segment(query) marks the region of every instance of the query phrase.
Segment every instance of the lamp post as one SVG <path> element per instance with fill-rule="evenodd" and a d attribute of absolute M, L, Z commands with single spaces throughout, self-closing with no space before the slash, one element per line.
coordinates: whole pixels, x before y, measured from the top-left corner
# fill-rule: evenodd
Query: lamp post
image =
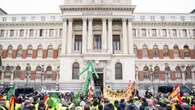
<path fill-rule="evenodd" d="M 184 86 L 185 83 L 185 65 L 181 65 L 182 77 L 182 82 Z"/>
<path fill-rule="evenodd" d="M 41 90 L 43 90 L 43 77 L 44 69 L 44 65 L 42 65 L 41 70 Z"/>
<path fill-rule="evenodd" d="M 152 84 L 153 94 L 155 94 L 154 84 L 153 80 L 154 82 L 154 76 L 153 72 L 154 74 L 152 67 L 152 65 L 150 65 L 150 73 Z"/>
<path fill-rule="evenodd" d="M 58 66 L 57 69 L 57 90 L 59 91 L 60 90 L 59 85 L 59 76 L 60 66 Z"/>
<path fill-rule="evenodd" d="M 29 82 L 29 76 L 31 72 L 31 68 L 29 63 L 27 63 L 26 70 L 26 75 L 25 73 L 26 77 L 26 86 L 28 86 Z"/>

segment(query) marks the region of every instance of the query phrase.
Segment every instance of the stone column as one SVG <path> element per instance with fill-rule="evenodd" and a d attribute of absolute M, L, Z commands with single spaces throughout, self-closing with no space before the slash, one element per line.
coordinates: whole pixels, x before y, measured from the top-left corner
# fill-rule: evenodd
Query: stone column
<path fill-rule="evenodd" d="M 86 48 L 87 44 L 86 46 L 87 34 L 87 19 L 85 18 L 83 18 L 83 24 L 82 37 L 82 53 L 86 53 Z"/>
<path fill-rule="evenodd" d="M 93 42 L 92 44 L 93 38 L 93 32 L 91 31 L 93 31 L 92 27 L 92 23 L 93 19 L 91 18 L 89 18 L 88 21 L 88 43 L 87 41 L 88 45 L 88 50 L 91 50 L 92 48 L 92 46 Z"/>
<path fill-rule="evenodd" d="M 133 41 L 132 28 L 132 22 L 131 24 L 132 19 L 128 19 L 128 36 L 129 40 L 128 38 L 129 42 L 128 43 L 129 47 L 128 45 L 129 49 L 129 53 L 130 55 L 134 55 L 133 46 Z"/>
<path fill-rule="evenodd" d="M 112 38 L 113 40 L 112 36 L 113 37 L 112 33 L 113 35 L 112 30 L 112 19 L 110 17 L 108 20 L 108 51 L 111 55 L 113 51 L 112 47 L 113 49 L 112 44 L 112 40 L 113 42 Z"/>
<path fill-rule="evenodd" d="M 108 19 L 104 18 L 102 20 L 102 45 L 103 43 L 102 47 L 103 45 L 103 50 L 106 50 L 107 48 L 107 25 L 106 20 Z"/>
<path fill-rule="evenodd" d="M 73 20 L 72 19 L 68 19 L 68 40 L 67 45 L 68 43 L 67 47 L 67 51 L 68 49 L 67 53 L 70 54 L 72 53 L 72 28 Z"/>
<path fill-rule="evenodd" d="M 128 53 L 128 45 L 130 45 L 126 42 L 128 42 L 127 37 L 127 19 L 123 18 L 125 19 L 122 19 L 122 23 L 123 37 L 123 53 L 126 54 Z"/>
<path fill-rule="evenodd" d="M 61 56 L 64 56 L 66 52 L 67 36 L 67 19 L 63 19 L 63 26 L 62 39 L 62 45 L 61 43 L 62 47 L 61 52 Z"/>

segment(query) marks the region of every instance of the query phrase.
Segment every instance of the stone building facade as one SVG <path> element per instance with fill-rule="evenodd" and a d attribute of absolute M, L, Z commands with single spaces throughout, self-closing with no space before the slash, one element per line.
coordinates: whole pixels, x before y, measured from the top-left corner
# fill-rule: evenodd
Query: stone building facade
<path fill-rule="evenodd" d="M 115 89 L 126 88 L 129 81 L 135 81 L 139 88 L 145 89 L 152 88 L 156 89 L 158 85 L 162 85 L 166 84 L 170 85 L 178 83 L 190 85 L 188 86 L 192 88 L 195 83 L 195 13 L 134 13 L 136 5 L 132 5 L 130 0 L 64 0 L 64 4 L 60 6 L 61 13 L 31 14 L 8 14 L 3 11 L 0 15 L 0 53 L 3 65 L 0 70 L 1 83 L 15 83 L 19 86 L 27 85 L 36 87 L 41 86 L 48 89 L 54 89 L 54 88 L 70 90 L 81 88 L 85 78 L 85 74 L 80 77 L 78 73 L 83 70 L 88 62 L 93 62 L 100 79 L 96 79 L 95 84 L 101 89 L 105 86 L 110 86 Z"/>

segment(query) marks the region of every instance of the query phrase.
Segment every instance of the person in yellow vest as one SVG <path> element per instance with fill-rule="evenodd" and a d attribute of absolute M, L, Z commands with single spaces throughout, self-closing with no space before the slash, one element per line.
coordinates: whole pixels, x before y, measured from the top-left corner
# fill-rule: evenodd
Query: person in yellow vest
<path fill-rule="evenodd" d="M 6 102 L 2 100 L 1 103 L 0 110 L 8 110 L 8 108 L 6 106 Z"/>

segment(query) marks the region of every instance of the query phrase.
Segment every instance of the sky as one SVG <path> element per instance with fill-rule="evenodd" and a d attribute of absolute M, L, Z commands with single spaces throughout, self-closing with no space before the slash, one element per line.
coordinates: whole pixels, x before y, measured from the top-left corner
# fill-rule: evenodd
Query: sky
<path fill-rule="evenodd" d="M 59 5 L 62 5 L 64 0 L 0 0 L 0 7 L 8 13 L 12 14 L 19 13 L 60 13 L 60 10 Z M 145 12 L 170 13 L 188 13 L 195 9 L 195 0 L 132 0 L 132 4 L 137 6 L 136 7 L 135 12 Z"/>

